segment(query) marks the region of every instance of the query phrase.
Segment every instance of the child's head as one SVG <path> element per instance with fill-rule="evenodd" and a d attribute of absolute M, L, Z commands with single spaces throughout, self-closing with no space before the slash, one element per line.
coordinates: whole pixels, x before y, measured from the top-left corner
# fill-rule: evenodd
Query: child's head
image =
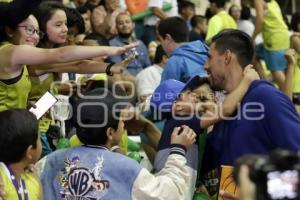
<path fill-rule="evenodd" d="M 76 36 L 80 34 L 84 34 L 85 32 L 85 23 L 81 15 L 77 10 L 78 9 L 70 8 L 66 8 L 67 21 L 68 31 L 68 44 L 71 45 L 77 44 L 83 42 L 81 41 L 76 41 Z"/>
<path fill-rule="evenodd" d="M 109 14 L 110 13 L 111 13 L 119 8 L 120 8 L 120 4 L 119 0 L 105 0 L 105 8 Z"/>
<path fill-rule="evenodd" d="M 106 40 L 105 39 L 105 38 L 98 34 L 94 33 L 91 33 L 87 35 L 86 36 L 83 41 L 82 44 L 84 46 L 106 46 L 108 45 Z M 104 62 L 107 57 L 108 56 L 100 56 L 92 58 L 92 60 L 98 61 L 100 62 Z"/>
<path fill-rule="evenodd" d="M 206 34 L 207 33 L 207 29 L 208 25 L 207 24 L 207 20 L 205 16 L 200 15 L 196 15 L 192 17 L 191 22 L 192 28 L 200 30 L 200 31 L 202 34 Z"/>
<path fill-rule="evenodd" d="M 186 0 L 181 2 L 180 1 L 179 8 L 179 12 L 184 19 L 189 20 L 194 16 L 195 12 L 195 4 L 192 2 Z"/>
<path fill-rule="evenodd" d="M 238 21 L 240 19 L 241 15 L 241 9 L 236 5 L 232 5 L 229 10 L 229 12 L 228 10 L 230 16 L 236 21 Z"/>
<path fill-rule="evenodd" d="M 74 117 L 77 131 L 77 135 L 79 139 L 83 144 L 90 145 L 98 145 L 113 146 L 119 144 L 121 138 L 124 131 L 124 124 L 123 120 L 121 116 L 121 112 L 125 107 L 126 102 L 120 98 L 118 94 L 114 94 L 109 90 L 106 88 L 96 88 L 86 93 L 81 99 L 77 100 L 74 112 L 75 116 Z"/>
<path fill-rule="evenodd" d="M 67 18 L 64 5 L 61 3 L 57 1 L 45 1 L 40 4 L 40 5 L 34 14 L 38 21 L 40 26 L 41 31 L 45 32 L 45 37 L 41 40 L 39 46 L 45 46 L 45 44 L 50 43 L 54 45 L 61 45 L 66 43 L 68 30 L 67 23 Z"/>
<path fill-rule="evenodd" d="M 198 112 L 198 107 L 199 103 L 207 103 L 213 98 L 208 98 L 212 91 L 206 83 L 208 81 L 198 76 L 196 76 L 185 84 L 179 81 L 171 79 L 168 80 L 159 85 L 154 92 L 151 98 L 151 106 L 154 112 L 165 113 L 170 113 L 181 116 L 190 115 Z"/>
<path fill-rule="evenodd" d="M 294 32 L 300 32 L 300 13 L 299 11 L 297 12 L 292 15 L 291 23 L 291 27 Z"/>
<path fill-rule="evenodd" d="M 209 0 L 210 4 L 210 9 L 213 14 L 216 14 L 217 13 L 219 9 L 221 9 L 225 8 L 226 2 L 226 0 Z"/>
<path fill-rule="evenodd" d="M 246 6 L 242 6 L 241 15 L 241 20 L 250 20 L 251 18 L 251 8 L 249 6 L 245 5 Z"/>
<path fill-rule="evenodd" d="M 154 59 L 154 63 L 157 64 L 162 64 L 162 65 L 166 64 L 166 63 L 168 60 L 168 58 L 164 50 L 163 51 L 163 47 L 160 45 L 158 46 L 157 46 Z"/>
<path fill-rule="evenodd" d="M 85 26 L 85 31 L 86 33 L 90 33 L 92 31 L 91 26 L 91 11 L 89 10 L 88 9 L 86 6 L 81 6 L 77 8 L 78 12 L 80 13 L 82 18 L 83 18 Z"/>
<path fill-rule="evenodd" d="M 41 153 L 41 143 L 38 131 L 38 121 L 34 114 L 24 109 L 13 109 L 0 112 L 0 160 L 6 164 L 10 164 L 17 163 L 23 161 L 27 164 L 35 163 L 40 157 Z"/>

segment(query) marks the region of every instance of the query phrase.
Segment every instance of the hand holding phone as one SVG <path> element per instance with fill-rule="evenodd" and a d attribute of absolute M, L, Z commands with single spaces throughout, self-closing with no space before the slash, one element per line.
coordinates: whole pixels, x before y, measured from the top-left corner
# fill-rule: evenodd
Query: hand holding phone
<path fill-rule="evenodd" d="M 57 99 L 51 93 L 47 91 L 35 104 L 35 107 L 32 107 L 28 110 L 31 112 L 39 119 L 57 102 Z"/>

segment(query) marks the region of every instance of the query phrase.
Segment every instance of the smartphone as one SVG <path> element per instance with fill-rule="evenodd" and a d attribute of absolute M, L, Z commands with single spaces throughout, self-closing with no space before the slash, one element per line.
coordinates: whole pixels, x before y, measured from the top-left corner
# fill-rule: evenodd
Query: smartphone
<path fill-rule="evenodd" d="M 31 112 L 38 118 L 36 119 L 40 119 L 57 101 L 57 98 L 51 94 L 51 93 L 47 91 L 35 104 L 36 108 L 31 107 L 29 110 Z"/>

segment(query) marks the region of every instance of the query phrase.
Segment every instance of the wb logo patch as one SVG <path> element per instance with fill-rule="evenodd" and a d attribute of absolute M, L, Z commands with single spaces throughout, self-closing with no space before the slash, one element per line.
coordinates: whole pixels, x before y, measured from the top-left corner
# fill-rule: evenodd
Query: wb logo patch
<path fill-rule="evenodd" d="M 91 170 L 81 167 L 80 166 L 80 161 L 79 157 L 75 157 L 71 160 L 65 160 L 65 169 L 63 169 L 61 175 L 58 176 L 59 181 L 62 188 L 61 195 L 62 199 L 67 200 L 78 200 L 97 200 L 102 198 L 105 192 L 104 191 L 109 188 L 109 181 L 105 180 L 102 180 L 101 173 L 103 165 L 103 161 L 104 161 L 103 157 L 97 157 L 97 161 L 93 169 Z"/>

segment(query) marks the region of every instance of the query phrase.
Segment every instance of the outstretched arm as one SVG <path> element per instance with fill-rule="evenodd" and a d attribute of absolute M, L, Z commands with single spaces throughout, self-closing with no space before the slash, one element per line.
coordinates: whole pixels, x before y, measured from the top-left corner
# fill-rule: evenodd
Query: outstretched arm
<path fill-rule="evenodd" d="M 288 49 L 286 53 L 285 52 L 285 57 L 287 61 L 288 65 L 287 67 L 286 76 L 283 87 L 283 91 L 292 101 L 293 95 L 293 88 L 294 76 L 294 72 L 295 68 L 294 68 L 296 64 L 295 54 L 295 50 L 293 49 Z"/>
<path fill-rule="evenodd" d="M 253 41 L 254 41 L 256 37 L 260 32 L 261 34 L 261 32 L 263 28 L 263 21 L 264 5 L 264 1 L 262 0 L 252 0 L 254 1 L 254 5 L 256 12 L 256 14 L 255 29 L 252 36 Z"/>
<path fill-rule="evenodd" d="M 50 64 L 68 62 L 85 59 L 93 58 L 99 56 L 109 56 L 121 54 L 137 46 L 137 43 L 131 43 L 133 44 L 126 45 L 122 47 L 97 46 L 69 46 L 53 49 L 43 49 L 34 47 L 27 45 L 19 45 L 13 46 L 7 51 L 11 51 L 11 61 L 13 65 L 29 65 Z"/>
<path fill-rule="evenodd" d="M 40 65 L 30 66 L 29 68 L 29 72 L 31 76 L 38 76 L 47 73 L 52 72 L 61 73 L 65 73 L 69 72 L 81 74 L 103 73 L 105 73 L 107 68 L 110 63 L 107 63 L 90 60 L 83 60 L 79 61 L 64 63 L 56 64 Z M 129 57 L 119 63 L 117 63 L 112 66 L 110 71 L 115 74 L 119 74 L 123 72 L 126 68 L 129 63 L 135 58 L 133 57 Z"/>

